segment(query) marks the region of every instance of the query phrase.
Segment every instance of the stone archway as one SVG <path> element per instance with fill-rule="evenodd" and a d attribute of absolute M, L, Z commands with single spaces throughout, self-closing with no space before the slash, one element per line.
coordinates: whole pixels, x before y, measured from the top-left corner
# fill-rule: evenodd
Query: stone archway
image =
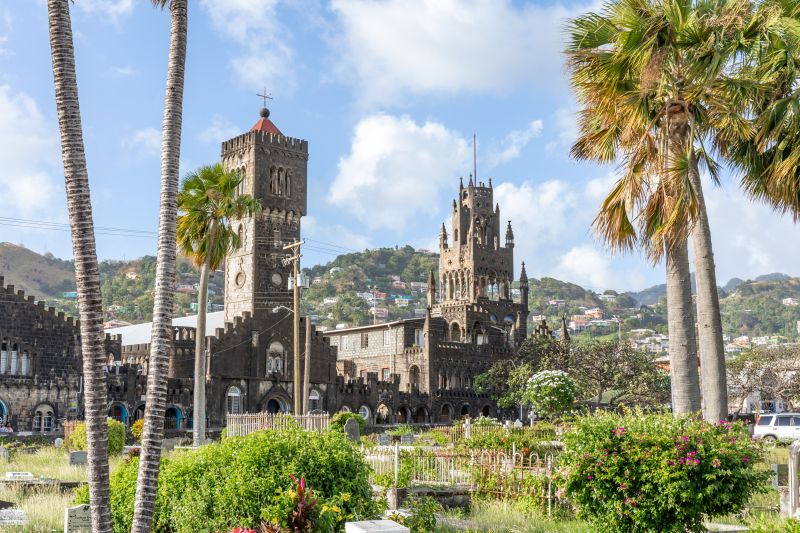
<path fill-rule="evenodd" d="M 461 406 L 460 415 L 462 419 L 470 416 L 470 405 L 466 403 Z"/>
<path fill-rule="evenodd" d="M 414 423 L 428 423 L 428 411 L 426 407 L 422 406 L 416 409 L 414 413 Z"/>
<path fill-rule="evenodd" d="M 380 404 L 377 409 L 375 416 L 375 420 L 376 424 L 386 424 L 391 423 L 392 412 L 391 408 L 384 404 Z"/>
<path fill-rule="evenodd" d="M 411 412 L 407 406 L 403 406 L 398 409 L 397 414 L 397 422 L 403 424 L 409 423 L 412 421 Z"/>
<path fill-rule="evenodd" d="M 451 423 L 453 416 L 453 407 L 449 404 L 446 403 L 442 405 L 439 414 L 439 423 Z"/>

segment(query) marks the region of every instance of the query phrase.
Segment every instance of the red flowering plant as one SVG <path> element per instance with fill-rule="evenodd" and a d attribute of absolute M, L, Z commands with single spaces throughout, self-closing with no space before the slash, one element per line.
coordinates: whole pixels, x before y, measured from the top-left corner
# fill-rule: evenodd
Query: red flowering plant
<path fill-rule="evenodd" d="M 589 521 L 598 532 L 639 531 L 683 532 L 688 531 L 703 531 L 703 520 L 740 511 L 755 493 L 765 491 L 769 472 L 756 466 L 762 456 L 760 444 L 753 442 L 742 424 L 722 422 L 713 424 L 691 417 L 675 419 L 670 413 L 645 414 L 640 411 L 629 411 L 622 414 L 597 413 L 577 419 L 563 438 L 564 452 L 559 459 L 565 473 L 567 495 L 577 507 L 579 516 Z"/>

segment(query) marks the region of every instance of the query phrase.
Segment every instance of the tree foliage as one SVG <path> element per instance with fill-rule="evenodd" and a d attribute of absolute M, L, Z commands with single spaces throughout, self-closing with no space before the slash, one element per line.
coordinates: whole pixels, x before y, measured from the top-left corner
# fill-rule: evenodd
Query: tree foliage
<path fill-rule="evenodd" d="M 781 400 L 787 403 L 796 402 L 800 397 L 800 380 L 797 375 L 800 370 L 800 349 L 795 345 L 790 346 L 760 347 L 740 354 L 728 363 L 728 379 L 731 397 L 739 400 L 740 404 L 751 394 L 759 394 L 762 400 Z"/>

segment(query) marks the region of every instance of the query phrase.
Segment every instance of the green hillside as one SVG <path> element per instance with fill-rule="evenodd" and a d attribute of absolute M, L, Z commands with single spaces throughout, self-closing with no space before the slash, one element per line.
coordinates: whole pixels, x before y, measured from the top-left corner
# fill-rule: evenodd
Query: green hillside
<path fill-rule="evenodd" d="M 326 264 L 303 269 L 310 284 L 303 294 L 302 312 L 316 316 L 319 324 L 334 328 L 337 324 L 362 325 L 370 323 L 371 293 L 379 295 L 375 307 L 388 315 L 378 320 L 393 320 L 423 315 L 427 296 L 425 288 L 431 269 L 438 279 L 438 254 L 415 250 L 410 246 L 370 250 L 338 256 Z M 531 316 L 545 316 L 552 327 L 557 327 L 561 316 L 581 315 L 587 309 L 600 308 L 606 318 L 619 317 L 622 322 L 622 332 L 646 327 L 666 334 L 666 309 L 661 285 L 636 293 L 617 293 L 609 290 L 602 296 L 576 284 L 545 277 L 530 280 L 529 308 Z M 731 336 L 784 335 L 792 339 L 798 338 L 797 323 L 800 318 L 800 306 L 784 305 L 783 300 L 790 297 L 800 301 L 800 279 L 780 274 L 769 274 L 750 281 L 735 280 L 720 291 L 724 332 Z M 0 247 L 0 273 L 6 282 L 72 315 L 78 314 L 74 297 L 74 276 L 72 263 L 49 255 L 41 255 L 17 245 L 2 243 Z M 103 300 L 107 319 L 119 319 L 135 323 L 150 320 L 152 316 L 155 258 L 147 256 L 132 261 L 103 261 L 100 266 Z M 176 314 L 180 316 L 193 313 L 192 303 L 196 301 L 195 285 L 199 280 L 199 272 L 190 262 L 180 257 L 178 264 Z M 223 303 L 222 276 L 216 275 L 210 281 L 210 302 L 218 307 Z M 617 332 L 616 323 L 605 326 L 593 326 L 585 335 L 600 336 Z"/>

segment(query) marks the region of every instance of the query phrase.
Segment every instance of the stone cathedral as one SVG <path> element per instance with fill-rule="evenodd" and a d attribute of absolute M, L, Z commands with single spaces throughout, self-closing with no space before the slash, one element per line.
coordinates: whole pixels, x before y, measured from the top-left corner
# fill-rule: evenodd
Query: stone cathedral
<path fill-rule="evenodd" d="M 473 379 L 497 361 L 509 356 L 526 337 L 528 283 L 523 263 L 519 277 L 520 301 L 512 300 L 514 238 L 510 221 L 503 225 L 491 186 L 470 178 L 467 187 L 462 183 L 453 202 L 449 228 L 444 223 L 439 234 L 440 258 L 438 277 L 431 271 L 425 317 L 321 333 L 311 326 L 309 407 L 315 411 L 358 411 L 373 423 L 413 422 L 445 423 L 464 416 L 499 415 L 494 401 L 473 389 Z M 266 107 L 251 130 L 222 143 L 221 160 L 226 169 L 239 171 L 244 177 L 239 190 L 260 200 L 263 209 L 258 215 L 233 223 L 243 245 L 226 259 L 224 274 L 224 312 L 209 313 L 206 343 L 207 412 L 209 428 L 223 427 L 227 413 L 291 411 L 293 394 L 292 311 L 291 269 L 284 246 L 301 239 L 301 220 L 307 211 L 309 142 L 284 135 L 274 124 Z M 0 276 L 0 417 L 17 431 L 55 432 L 63 420 L 82 416 L 79 324 L 4 284 Z M 143 416 L 148 367 L 150 323 L 112 329 L 107 336 L 109 415 L 128 424 Z M 192 427 L 195 316 L 174 320 L 165 429 L 184 432 Z M 306 317 L 301 317 L 301 347 L 305 346 Z"/>

